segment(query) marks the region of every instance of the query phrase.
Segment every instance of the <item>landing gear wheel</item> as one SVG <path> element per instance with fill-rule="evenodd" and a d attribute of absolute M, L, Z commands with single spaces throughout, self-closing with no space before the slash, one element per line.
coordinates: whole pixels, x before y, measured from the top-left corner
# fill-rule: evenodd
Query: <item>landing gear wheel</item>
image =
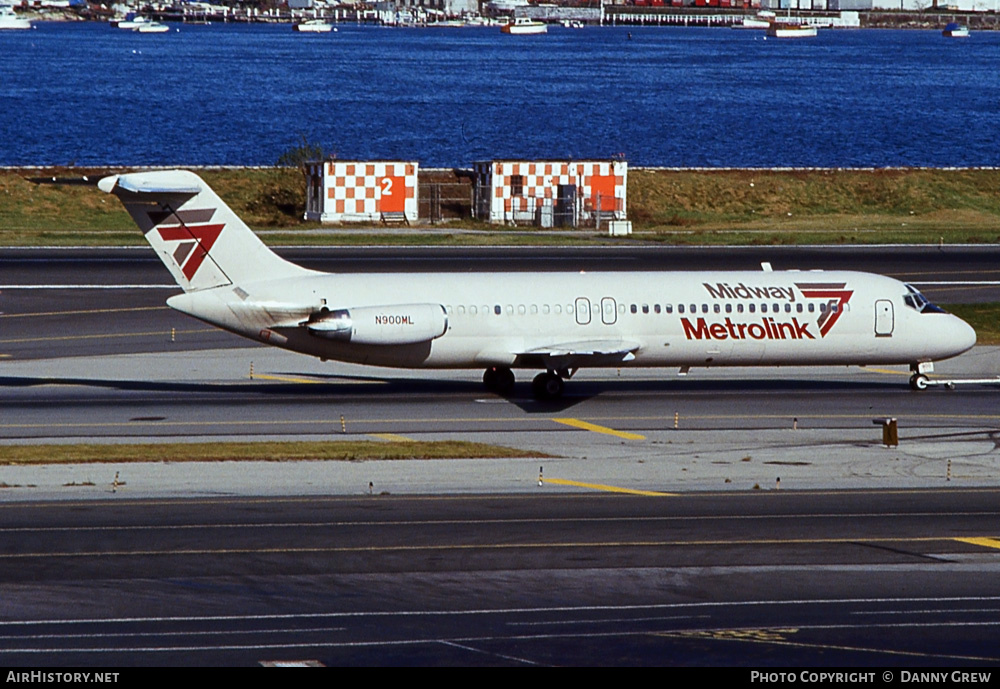
<path fill-rule="evenodd" d="M 923 391 L 927 389 L 930 384 L 926 375 L 917 373 L 917 374 L 912 375 L 909 381 L 911 388 L 916 391 Z"/>
<path fill-rule="evenodd" d="M 554 372 L 546 372 L 538 375 L 533 379 L 532 388 L 534 397 L 539 400 L 551 400 L 558 399 L 562 395 L 564 388 L 564 384 L 562 378 Z"/>
<path fill-rule="evenodd" d="M 491 391 L 501 395 L 506 395 L 513 391 L 515 380 L 514 375 L 510 368 L 501 366 L 486 368 L 483 377 L 483 382 L 486 388 Z"/>

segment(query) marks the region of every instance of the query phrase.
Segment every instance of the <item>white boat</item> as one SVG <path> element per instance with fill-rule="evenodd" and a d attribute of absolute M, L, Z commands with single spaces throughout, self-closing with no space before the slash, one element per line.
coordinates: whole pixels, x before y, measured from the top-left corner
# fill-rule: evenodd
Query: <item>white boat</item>
<path fill-rule="evenodd" d="M 147 21 L 138 26 L 134 31 L 140 33 L 164 33 L 169 32 L 170 28 L 165 24 L 157 22 Z"/>
<path fill-rule="evenodd" d="M 11 6 L 5 5 L 0 6 L 0 30 L 13 29 L 31 29 L 32 26 L 29 20 L 18 17 Z"/>
<path fill-rule="evenodd" d="M 331 32 L 333 28 L 332 25 L 321 19 L 312 19 L 294 25 L 292 29 L 299 32 L 314 33 L 326 33 Z"/>
<path fill-rule="evenodd" d="M 119 29 L 135 31 L 143 25 L 152 23 L 149 18 L 137 15 L 133 13 L 129 13 L 124 19 L 111 20 L 111 25 Z"/>
<path fill-rule="evenodd" d="M 542 34 L 547 33 L 547 25 L 543 22 L 524 17 L 517 17 L 513 22 L 506 24 L 501 27 L 501 32 L 513 35 L 525 35 Z"/>
<path fill-rule="evenodd" d="M 942 35 L 946 37 L 959 38 L 965 38 L 969 37 L 969 30 L 966 26 L 953 22 L 946 25 L 945 29 L 943 30 Z"/>
<path fill-rule="evenodd" d="M 763 10 L 753 17 L 744 17 L 741 23 L 733 25 L 731 28 L 736 29 L 744 29 L 765 30 L 769 28 L 775 17 L 774 12 Z"/>
<path fill-rule="evenodd" d="M 815 37 L 817 34 L 817 27 L 804 24 L 792 24 L 788 23 L 772 22 L 767 29 L 766 34 L 768 36 L 778 38 L 788 38 Z"/>

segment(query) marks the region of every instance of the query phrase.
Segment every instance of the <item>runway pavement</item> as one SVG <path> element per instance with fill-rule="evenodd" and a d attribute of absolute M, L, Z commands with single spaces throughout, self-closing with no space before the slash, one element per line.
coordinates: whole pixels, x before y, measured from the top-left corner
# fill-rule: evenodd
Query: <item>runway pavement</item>
<path fill-rule="evenodd" d="M 107 466 L 2 470 L 0 498 L 105 494 L 115 473 L 122 472 L 131 495 L 276 494 L 289 492 L 355 494 L 372 489 L 396 493 L 537 491 L 540 472 L 545 490 L 594 490 L 577 484 L 597 484 L 632 490 L 729 490 L 828 487 L 979 485 L 994 483 L 1000 473 L 994 437 L 1000 422 L 995 403 L 999 388 L 980 385 L 911 393 L 904 369 L 791 368 L 696 370 L 683 379 L 670 370 L 584 371 L 568 383 L 567 396 L 558 404 L 539 404 L 528 394 L 526 373 L 511 399 L 484 393 L 478 371 L 408 372 L 321 362 L 243 340 L 168 309 L 163 300 L 176 291 L 163 267 L 148 249 L 4 249 L 0 261 L 0 443 L 189 441 L 241 438 L 321 439 L 405 437 L 416 439 L 469 439 L 553 454 L 548 460 L 259 464 Z M 509 270 L 736 268 L 751 269 L 768 259 L 778 268 L 846 268 L 878 271 L 917 283 L 936 301 L 998 301 L 1000 252 L 996 247 L 867 247 L 603 248 L 593 249 L 342 249 L 286 249 L 285 256 L 319 270 L 371 272 L 386 270 L 492 270 L 500 256 Z M 1000 375 L 1000 355 L 995 348 L 978 347 L 960 358 L 938 365 L 939 374 L 978 378 Z M 886 449 L 873 419 L 897 417 L 901 445 Z"/>
<path fill-rule="evenodd" d="M 330 494 L 361 495 L 370 491 L 398 494 L 622 490 L 643 491 L 992 486 L 1000 479 L 1000 414 L 995 406 L 1000 387 L 977 385 L 909 391 L 905 369 L 811 368 L 700 370 L 682 378 L 665 371 L 589 371 L 570 381 L 567 397 L 555 407 L 532 400 L 525 382 L 509 400 L 482 391 L 478 372 L 406 372 L 319 361 L 268 347 L 0 362 L 0 444 L 90 442 L 176 442 L 245 439 L 322 440 L 407 438 L 417 440 L 463 439 L 553 454 L 551 459 L 105 465 L 0 469 L 1 500 L 47 497 L 107 497 L 115 473 L 121 474 L 121 494 L 135 496 Z M 1000 373 L 1000 348 L 981 347 L 937 367 L 939 379 L 978 377 Z M 897 417 L 899 447 L 885 447 L 875 419 Z"/>
<path fill-rule="evenodd" d="M 768 667 L 995 664 L 998 588 L 996 487 L 1000 481 L 1000 387 L 980 384 L 912 392 L 905 367 L 732 369 L 584 371 L 569 381 L 565 398 L 554 405 L 533 400 L 525 373 L 509 399 L 484 392 L 478 371 L 398 371 L 319 361 L 241 340 L 164 309 L 158 264 L 124 260 L 106 274 L 72 258 L 62 276 L 89 288 L 44 285 L 31 261 L 20 263 L 25 287 L 0 289 L 0 496 L 5 546 L 0 555 L 0 592 L 6 602 L 0 658 L 9 666 L 236 665 L 302 661 L 332 665 L 669 665 Z M 3 464 L 4 446 L 27 443 L 191 442 L 272 438 L 328 441 L 468 439 L 549 453 L 547 459 L 328 462 L 114 463 L 23 468 Z M 935 258 L 922 249 L 918 259 L 886 267 L 944 285 L 933 288 L 966 300 L 994 300 L 991 268 L 968 251 L 940 275 Z M 938 379 L 1000 376 L 1000 348 L 978 347 L 936 367 Z M 878 418 L 899 421 L 899 447 L 885 447 Z M 885 259 L 863 250 L 852 254 L 860 264 Z"/>

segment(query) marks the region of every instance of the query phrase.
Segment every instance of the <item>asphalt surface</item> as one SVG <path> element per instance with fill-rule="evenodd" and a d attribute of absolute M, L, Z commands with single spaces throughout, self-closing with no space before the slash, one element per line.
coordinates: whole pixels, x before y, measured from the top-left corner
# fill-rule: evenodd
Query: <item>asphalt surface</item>
<path fill-rule="evenodd" d="M 0 555 L 0 589 L 4 602 L 0 658 L 7 668 L 58 666 L 120 670 L 119 683 L 137 679 L 130 666 L 253 666 L 258 664 L 532 666 L 742 666 L 744 673 L 776 667 L 891 668 L 890 680 L 880 672 L 868 681 L 897 684 L 900 668 L 986 668 L 1000 663 L 994 636 L 1000 619 L 997 489 L 945 491 L 778 492 L 645 497 L 582 495 L 229 499 L 15 503 L 2 505 L 4 546 Z"/>
<path fill-rule="evenodd" d="M 0 460 L 6 445 L 29 443 L 197 442 L 224 439 L 467 439 L 547 452 L 547 459 L 331 462 L 113 463 L 0 469 L 0 595 L 4 602 L 0 656 L 6 666 L 120 668 L 126 682 L 130 666 L 254 665 L 297 662 L 326 665 L 644 665 L 743 666 L 746 671 L 776 667 L 980 667 L 998 664 L 994 632 L 1000 623 L 997 386 L 978 384 L 911 392 L 904 367 L 695 370 L 684 378 L 671 371 L 585 371 L 572 380 L 558 405 L 533 401 L 525 378 L 509 399 L 483 392 L 478 371 L 407 372 L 323 362 L 242 341 L 165 309 L 166 271 L 139 251 L 111 260 L 66 254 L 9 261 L 0 254 Z M 878 270 L 918 282 L 937 301 L 995 301 L 994 271 L 970 249 L 948 263 L 924 249 L 896 264 L 909 250 L 847 252 L 853 262 L 826 266 Z M 937 367 L 938 380 L 1000 376 L 1000 349 L 979 347 Z M 361 253 L 357 260 L 427 269 L 436 258 Z M 580 258 L 513 257 L 516 266 L 580 265 Z M 603 268 L 650 260 L 640 253 L 586 259 Z M 877 419 L 897 418 L 900 445 L 886 448 Z M 451 260 L 488 270 L 488 260 L 474 252 Z M 316 263 L 331 268 L 342 258 L 321 252 Z M 720 254 L 687 253 L 685 266 Z M 733 262 L 769 260 L 750 250 Z"/>
<path fill-rule="evenodd" d="M 788 368 L 695 370 L 684 378 L 669 370 L 584 371 L 568 383 L 565 398 L 551 405 L 530 398 L 525 373 L 510 399 L 484 393 L 478 371 L 400 371 L 323 362 L 252 343 L 171 311 L 162 301 L 174 291 L 165 270 L 148 250 L 5 250 L 0 253 L 0 443 L 176 441 L 259 438 L 336 440 L 401 436 L 416 439 L 469 439 L 548 453 L 554 459 L 423 463 L 419 472 L 398 463 L 374 462 L 332 468 L 321 464 L 204 465 L 194 470 L 176 465 L 80 467 L 38 470 L 5 468 L 2 480 L 12 487 L 0 497 L 103 495 L 115 473 L 124 471 L 133 495 L 274 494 L 290 491 L 360 494 L 372 487 L 394 493 L 532 491 L 539 475 L 644 490 L 851 487 L 988 484 L 995 479 L 996 385 L 970 385 L 915 394 L 906 387 L 906 368 Z M 498 254 L 509 269 L 626 269 L 748 267 L 768 256 L 780 267 L 875 269 L 920 283 L 930 295 L 994 300 L 997 247 L 783 248 L 736 249 L 460 250 L 291 249 L 289 257 L 325 270 L 486 270 L 495 268 Z M 978 379 L 1000 376 L 1000 355 L 994 348 L 981 347 L 937 367 L 941 378 Z M 897 418 L 900 447 L 884 447 L 878 419 Z"/>

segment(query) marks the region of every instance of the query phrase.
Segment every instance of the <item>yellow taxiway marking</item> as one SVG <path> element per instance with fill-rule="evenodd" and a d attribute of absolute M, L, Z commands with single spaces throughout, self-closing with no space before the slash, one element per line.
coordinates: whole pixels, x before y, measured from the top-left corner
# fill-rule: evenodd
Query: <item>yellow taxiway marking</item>
<path fill-rule="evenodd" d="M 98 309 L 76 310 L 24 313 L 8 313 L 0 314 L 0 318 L 19 318 L 53 316 L 116 313 L 152 311 L 155 310 L 170 310 L 170 307 L 164 306 L 154 306 L 152 307 L 140 307 L 118 308 Z"/>
<path fill-rule="evenodd" d="M 867 366 L 863 368 L 866 371 L 883 374 L 902 375 L 910 375 L 909 371 L 894 370 L 878 368 L 870 367 Z"/>
<path fill-rule="evenodd" d="M 972 538 L 955 538 L 956 541 L 970 544 L 989 548 L 1000 549 L 1000 540 L 992 538 L 980 537 L 974 537 Z"/>
<path fill-rule="evenodd" d="M 614 429 L 573 418 L 552 418 L 555 422 L 593 432 L 610 435 L 632 440 L 644 440 L 645 436 L 633 433 L 618 431 Z"/>
<path fill-rule="evenodd" d="M 542 483 L 588 488 L 596 490 L 619 493 L 647 496 L 672 496 L 676 498 L 677 494 L 652 491 L 639 490 L 607 485 L 587 483 L 564 479 L 543 478 Z"/>
<path fill-rule="evenodd" d="M 52 336 L 46 337 L 9 339 L 1 339 L 0 343 L 6 344 L 21 343 L 63 341 L 138 337 L 161 336 L 169 337 L 172 331 L 155 331 L 124 333 L 114 333 L 83 335 Z M 207 328 L 205 329 L 181 330 L 174 331 L 176 335 L 187 334 L 221 332 L 215 328 Z"/>
<path fill-rule="evenodd" d="M 416 442 L 415 440 L 406 436 L 392 433 L 373 433 L 368 435 L 375 438 L 392 442 Z"/>
<path fill-rule="evenodd" d="M 287 382 L 311 384 L 334 384 L 338 385 L 345 384 L 384 384 L 388 381 L 382 380 L 356 380 L 328 379 L 320 380 L 297 377 L 283 376 L 278 376 L 266 374 L 258 374 L 256 373 L 252 375 L 252 380 L 269 380 L 283 382 Z"/>
<path fill-rule="evenodd" d="M 399 544 L 355 546 L 351 545 L 285 546 L 179 548 L 120 550 L 43 551 L 10 553 L 0 552 L 0 562 L 21 560 L 31 558 L 67 558 L 103 556 L 140 557 L 164 555 L 287 554 L 389 553 L 411 552 L 486 551 L 597 548 L 721 547 L 772 545 L 784 546 L 838 544 L 851 546 L 861 543 L 921 544 L 955 540 L 947 536 L 931 537 L 826 538 L 756 539 L 657 540 L 563 541 L 536 541 L 501 543 L 481 543 Z"/>
<path fill-rule="evenodd" d="M 263 374 L 254 374 L 249 377 L 255 380 L 269 380 L 285 382 L 290 382 L 312 384 L 320 384 L 326 381 L 323 381 L 296 377 L 278 376 Z"/>

